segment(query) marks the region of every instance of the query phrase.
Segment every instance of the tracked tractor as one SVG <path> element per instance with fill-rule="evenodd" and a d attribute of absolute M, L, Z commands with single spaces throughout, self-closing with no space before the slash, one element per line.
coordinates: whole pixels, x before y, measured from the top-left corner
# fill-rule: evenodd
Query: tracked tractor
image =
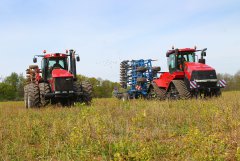
<path fill-rule="evenodd" d="M 202 50 L 198 50 L 195 48 L 190 48 L 176 49 L 172 48 L 172 50 L 169 50 L 166 54 L 167 59 L 168 63 L 169 72 L 161 72 L 159 78 L 153 80 L 149 88 L 149 93 L 154 93 L 154 95 L 152 94 L 149 96 L 154 96 L 162 100 L 167 99 L 165 98 L 172 99 L 188 99 L 194 97 L 204 97 L 221 96 L 221 91 L 220 89 L 226 87 L 226 82 L 223 80 L 218 80 L 215 69 L 208 65 L 206 65 L 205 57 L 206 55 L 206 48 Z M 201 55 L 198 59 L 197 52 L 201 52 Z"/>
<path fill-rule="evenodd" d="M 38 67 L 38 65 L 30 65 L 26 72 L 27 80 L 27 84 L 24 88 L 24 96 L 25 104 L 26 108 L 38 107 L 42 107 L 51 104 L 59 104 L 63 106 L 70 106 L 74 105 L 74 103 L 78 102 L 83 103 L 90 104 L 92 99 L 92 86 L 89 82 L 85 81 L 79 82 L 76 75 L 76 61 L 80 61 L 79 55 L 76 55 L 74 50 L 66 50 L 66 53 L 48 53 L 47 54 L 45 50 L 42 55 L 35 55 L 32 62 L 37 63 L 37 56 L 42 58 L 41 64 L 41 68 Z"/>

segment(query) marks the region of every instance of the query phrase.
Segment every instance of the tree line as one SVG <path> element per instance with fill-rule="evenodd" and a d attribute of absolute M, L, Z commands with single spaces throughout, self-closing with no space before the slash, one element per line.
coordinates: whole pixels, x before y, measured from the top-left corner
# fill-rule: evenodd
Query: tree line
<path fill-rule="evenodd" d="M 23 100 L 24 94 L 24 85 L 26 84 L 26 80 L 23 74 L 18 74 L 14 72 L 8 76 L 2 79 L 2 82 L 0 82 L 0 101 L 17 100 Z M 81 75 L 78 75 L 78 81 L 89 81 L 93 86 L 93 97 L 98 98 L 107 98 L 112 97 L 112 92 L 115 87 L 120 88 L 120 87 L 119 83 L 110 81 L 108 80 L 104 80 L 101 78 L 95 78 L 93 77 L 89 78 L 85 76 Z M 233 75 L 229 74 L 218 74 L 218 79 L 222 79 L 226 80 L 227 84 L 227 86 L 222 90 L 227 91 L 240 90 L 240 71 L 237 72 L 237 73 Z"/>
<path fill-rule="evenodd" d="M 2 79 L 2 82 L 0 82 L 0 101 L 14 101 L 23 100 L 24 94 L 24 86 L 26 83 L 26 78 L 22 75 L 24 74 L 18 74 L 14 72 L 10 75 Z M 95 77 L 89 78 L 88 77 L 81 75 L 77 75 L 78 79 L 78 81 L 89 81 L 93 86 L 93 97 L 98 98 L 105 98 L 112 97 L 112 94 L 114 87 L 120 87 L 119 83 L 110 81 L 108 80 L 104 80 L 100 78 L 93 78 Z"/>

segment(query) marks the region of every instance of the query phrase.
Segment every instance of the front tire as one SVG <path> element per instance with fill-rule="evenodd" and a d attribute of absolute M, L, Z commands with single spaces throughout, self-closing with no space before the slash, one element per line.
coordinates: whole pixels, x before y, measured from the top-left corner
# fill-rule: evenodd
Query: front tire
<path fill-rule="evenodd" d="M 40 102 L 40 98 L 39 89 L 38 85 L 34 83 L 31 83 L 26 86 L 28 86 L 27 99 L 27 106 L 26 106 L 27 108 L 40 107 L 41 103 Z"/>
<path fill-rule="evenodd" d="M 50 103 L 50 99 L 46 99 L 45 97 L 45 93 L 46 94 L 51 92 L 50 87 L 48 83 L 39 83 L 40 97 L 41 102 L 41 106 L 46 106 Z"/>

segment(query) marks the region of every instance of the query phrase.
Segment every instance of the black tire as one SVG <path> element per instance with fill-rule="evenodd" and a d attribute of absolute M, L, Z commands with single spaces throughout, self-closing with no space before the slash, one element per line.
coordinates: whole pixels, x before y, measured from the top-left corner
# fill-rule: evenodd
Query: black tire
<path fill-rule="evenodd" d="M 90 105 L 92 100 L 92 98 L 93 86 L 87 81 L 83 81 L 81 84 L 83 95 L 83 102 L 87 104 L 88 105 Z"/>
<path fill-rule="evenodd" d="M 176 98 L 178 99 L 187 100 L 185 99 L 190 99 L 191 97 L 191 93 L 189 92 L 185 83 L 183 80 L 174 80 L 173 79 L 172 84 L 175 88 L 176 92 L 175 95 L 176 93 Z"/>
<path fill-rule="evenodd" d="M 77 102 L 81 102 L 82 104 L 83 100 L 83 99 L 81 95 L 78 95 L 84 92 L 82 90 L 81 83 L 76 81 L 73 83 L 73 88 L 74 92 L 78 94 L 76 97 L 75 101 Z"/>
<path fill-rule="evenodd" d="M 28 86 L 27 103 L 28 104 L 27 107 L 30 108 L 36 107 L 40 107 L 41 103 L 40 102 L 40 96 L 39 89 L 38 85 L 34 83 L 30 83 Z"/>
<path fill-rule="evenodd" d="M 161 70 L 162 69 L 158 66 L 154 67 L 152 67 L 152 71 L 157 72 Z"/>
<path fill-rule="evenodd" d="M 218 97 L 220 97 L 222 94 L 221 89 L 217 89 L 215 92 L 215 96 Z"/>
<path fill-rule="evenodd" d="M 40 96 L 41 106 L 46 106 L 50 103 L 50 99 L 46 99 L 45 96 L 45 94 L 52 92 L 51 91 L 50 87 L 48 83 L 39 83 Z"/>
<path fill-rule="evenodd" d="M 145 67 L 137 67 L 136 71 L 139 72 L 146 72 L 147 70 L 147 68 Z"/>
<path fill-rule="evenodd" d="M 30 74 L 30 69 L 27 69 L 26 72 L 26 74 Z"/>
<path fill-rule="evenodd" d="M 147 79 L 142 77 L 141 78 L 137 78 L 137 82 L 139 83 L 143 83 L 147 82 Z"/>

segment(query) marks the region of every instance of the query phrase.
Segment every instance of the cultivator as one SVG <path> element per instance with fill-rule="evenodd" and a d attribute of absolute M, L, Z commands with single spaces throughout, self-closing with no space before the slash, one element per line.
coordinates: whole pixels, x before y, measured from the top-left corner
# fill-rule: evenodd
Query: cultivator
<path fill-rule="evenodd" d="M 121 87 L 129 90 L 125 93 L 123 93 L 123 99 L 144 97 L 145 99 L 148 95 L 148 89 L 149 85 L 157 75 L 158 71 L 160 71 L 160 67 L 152 67 L 152 61 L 154 61 L 150 59 L 146 60 L 141 59 L 139 60 L 132 60 L 130 61 L 126 60 L 121 62 L 120 65 L 120 83 Z"/>

